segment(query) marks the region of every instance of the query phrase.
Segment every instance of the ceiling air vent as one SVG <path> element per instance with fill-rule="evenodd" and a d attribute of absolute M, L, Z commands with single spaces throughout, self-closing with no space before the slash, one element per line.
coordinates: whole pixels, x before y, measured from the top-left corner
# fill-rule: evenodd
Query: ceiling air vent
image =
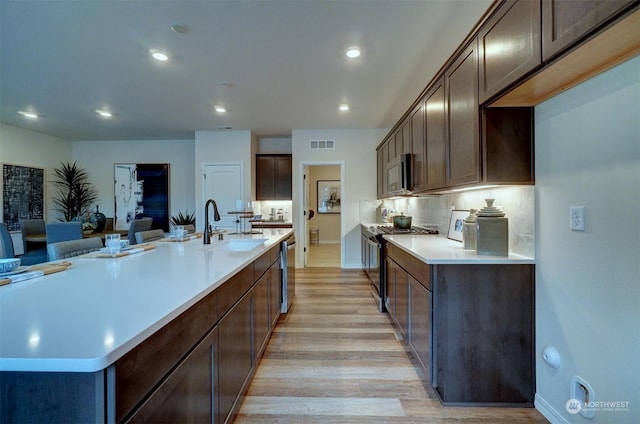
<path fill-rule="evenodd" d="M 335 142 L 334 140 L 311 140 L 310 143 L 310 149 L 313 150 L 334 150 Z"/>

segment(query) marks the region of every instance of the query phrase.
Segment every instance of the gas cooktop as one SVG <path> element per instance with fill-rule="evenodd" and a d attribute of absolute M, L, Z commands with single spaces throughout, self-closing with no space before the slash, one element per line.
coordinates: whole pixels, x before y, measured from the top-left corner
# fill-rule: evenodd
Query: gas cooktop
<path fill-rule="evenodd" d="M 380 225 L 375 227 L 376 231 L 381 234 L 391 234 L 389 235 L 398 234 L 418 234 L 435 235 L 439 234 L 438 230 L 430 228 L 418 227 L 414 226 L 405 229 L 396 227 L 391 225 Z"/>

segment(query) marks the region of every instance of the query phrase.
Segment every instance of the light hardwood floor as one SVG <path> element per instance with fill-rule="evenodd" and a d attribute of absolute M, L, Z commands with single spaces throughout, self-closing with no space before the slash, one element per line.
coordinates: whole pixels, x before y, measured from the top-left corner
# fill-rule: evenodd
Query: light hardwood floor
<path fill-rule="evenodd" d="M 455 407 L 441 407 L 433 389 L 423 384 L 425 377 L 414 364 L 410 353 L 397 338 L 386 314 L 378 312 L 370 296 L 365 275 L 360 271 L 335 268 L 308 268 L 296 270 L 296 295 L 293 308 L 288 315 L 282 317 L 271 339 L 236 420 L 236 424 L 283 423 L 333 424 L 376 423 L 410 424 L 425 423 L 546 423 L 546 419 L 533 408 Z"/>
<path fill-rule="evenodd" d="M 340 268 L 341 264 L 340 251 L 341 248 L 339 243 L 332 244 L 327 243 L 325 244 L 310 244 L 308 255 L 309 258 L 307 267 L 333 267 Z"/>

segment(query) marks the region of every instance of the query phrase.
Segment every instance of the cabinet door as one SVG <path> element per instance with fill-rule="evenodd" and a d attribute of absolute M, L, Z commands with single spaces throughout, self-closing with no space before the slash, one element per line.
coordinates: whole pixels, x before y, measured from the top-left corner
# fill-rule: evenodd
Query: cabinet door
<path fill-rule="evenodd" d="M 395 315 L 398 326 L 403 335 L 408 336 L 409 318 L 409 274 L 401 268 L 396 265 L 395 282 Z"/>
<path fill-rule="evenodd" d="M 401 146 L 400 150 L 398 154 L 408 154 L 412 153 L 412 148 L 411 135 L 412 137 L 411 128 L 411 123 L 410 118 L 406 118 L 401 127 Z"/>
<path fill-rule="evenodd" d="M 461 53 L 445 73 L 446 104 L 447 110 L 447 136 L 448 140 L 447 155 L 447 186 L 453 186 L 478 182 L 480 178 L 479 112 L 478 101 L 477 38 L 473 40 Z"/>
<path fill-rule="evenodd" d="M 263 352 L 267 341 L 271 326 L 271 322 L 269 314 L 269 288 L 271 276 L 271 272 L 266 272 L 258 281 L 252 290 L 253 325 L 254 349 L 254 363 L 257 363 Z"/>
<path fill-rule="evenodd" d="M 425 371 L 426 371 L 428 380 L 430 380 L 431 372 L 431 326 L 432 296 L 430 291 L 428 290 L 413 277 L 409 276 L 410 296 L 410 332 L 409 341 L 413 351 Z"/>
<path fill-rule="evenodd" d="M 246 296 L 236 305 L 230 311 L 219 323 L 218 329 L 219 333 L 218 350 L 218 400 L 219 404 L 218 417 L 218 423 L 232 422 L 232 416 L 239 405 L 239 396 L 251 372 L 253 364 L 252 355 L 251 301 L 251 296 Z"/>
<path fill-rule="evenodd" d="M 393 260 L 387 259 L 385 261 L 385 269 L 386 299 L 385 299 L 387 311 L 394 321 L 396 321 L 396 304 L 395 299 L 396 295 L 395 284 L 395 280 L 396 270 L 397 266 Z"/>
<path fill-rule="evenodd" d="M 213 329 L 170 374 L 162 383 L 126 422 L 133 423 L 154 422 L 209 423 L 214 422 L 213 415 L 216 408 L 214 399 L 216 379 L 215 372 L 217 337 L 217 329 Z"/>
<path fill-rule="evenodd" d="M 425 146 L 426 154 L 425 189 L 436 189 L 446 187 L 446 160 L 447 156 L 446 141 L 446 125 L 445 96 L 444 79 L 441 78 L 434 83 L 425 96 Z"/>
<path fill-rule="evenodd" d="M 633 0 L 582 0 L 578 1 L 558 0 L 542 0 L 542 54 L 544 62 L 550 60 L 575 44 L 607 22 L 635 1 Z"/>
<path fill-rule="evenodd" d="M 290 156 L 275 156 L 275 193 L 274 200 L 292 200 L 292 157 Z"/>
<path fill-rule="evenodd" d="M 483 103 L 534 70 L 541 65 L 540 12 L 540 5 L 539 1 L 523 0 L 509 0 L 504 3 L 483 26 L 478 35 L 479 67 L 479 101 Z"/>
<path fill-rule="evenodd" d="M 280 262 L 279 259 L 271 267 L 269 273 L 270 273 L 269 288 L 269 299 L 270 305 L 269 312 L 271 324 L 271 328 L 274 329 L 280 316 L 282 297 L 281 289 L 282 291 Z"/>
<path fill-rule="evenodd" d="M 384 179 L 386 175 L 386 168 L 384 164 L 384 156 L 383 154 L 384 148 L 377 149 L 377 197 L 381 199 L 384 195 L 384 189 L 385 185 L 384 183 Z"/>
<path fill-rule="evenodd" d="M 414 108 L 409 117 L 411 130 L 411 152 L 413 156 L 412 171 L 412 191 L 422 191 L 426 189 L 426 162 L 427 156 L 426 151 L 424 113 L 424 102 L 420 101 L 418 105 Z"/>

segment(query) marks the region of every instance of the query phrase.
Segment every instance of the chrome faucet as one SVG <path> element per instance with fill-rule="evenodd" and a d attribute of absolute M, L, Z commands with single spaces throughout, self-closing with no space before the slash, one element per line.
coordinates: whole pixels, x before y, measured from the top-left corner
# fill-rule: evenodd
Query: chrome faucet
<path fill-rule="evenodd" d="M 205 226 L 203 238 L 203 244 L 210 244 L 210 234 L 209 217 L 208 212 L 209 204 L 212 204 L 214 209 L 214 221 L 220 221 L 221 219 L 216 203 L 213 199 L 208 199 L 205 205 Z"/>

